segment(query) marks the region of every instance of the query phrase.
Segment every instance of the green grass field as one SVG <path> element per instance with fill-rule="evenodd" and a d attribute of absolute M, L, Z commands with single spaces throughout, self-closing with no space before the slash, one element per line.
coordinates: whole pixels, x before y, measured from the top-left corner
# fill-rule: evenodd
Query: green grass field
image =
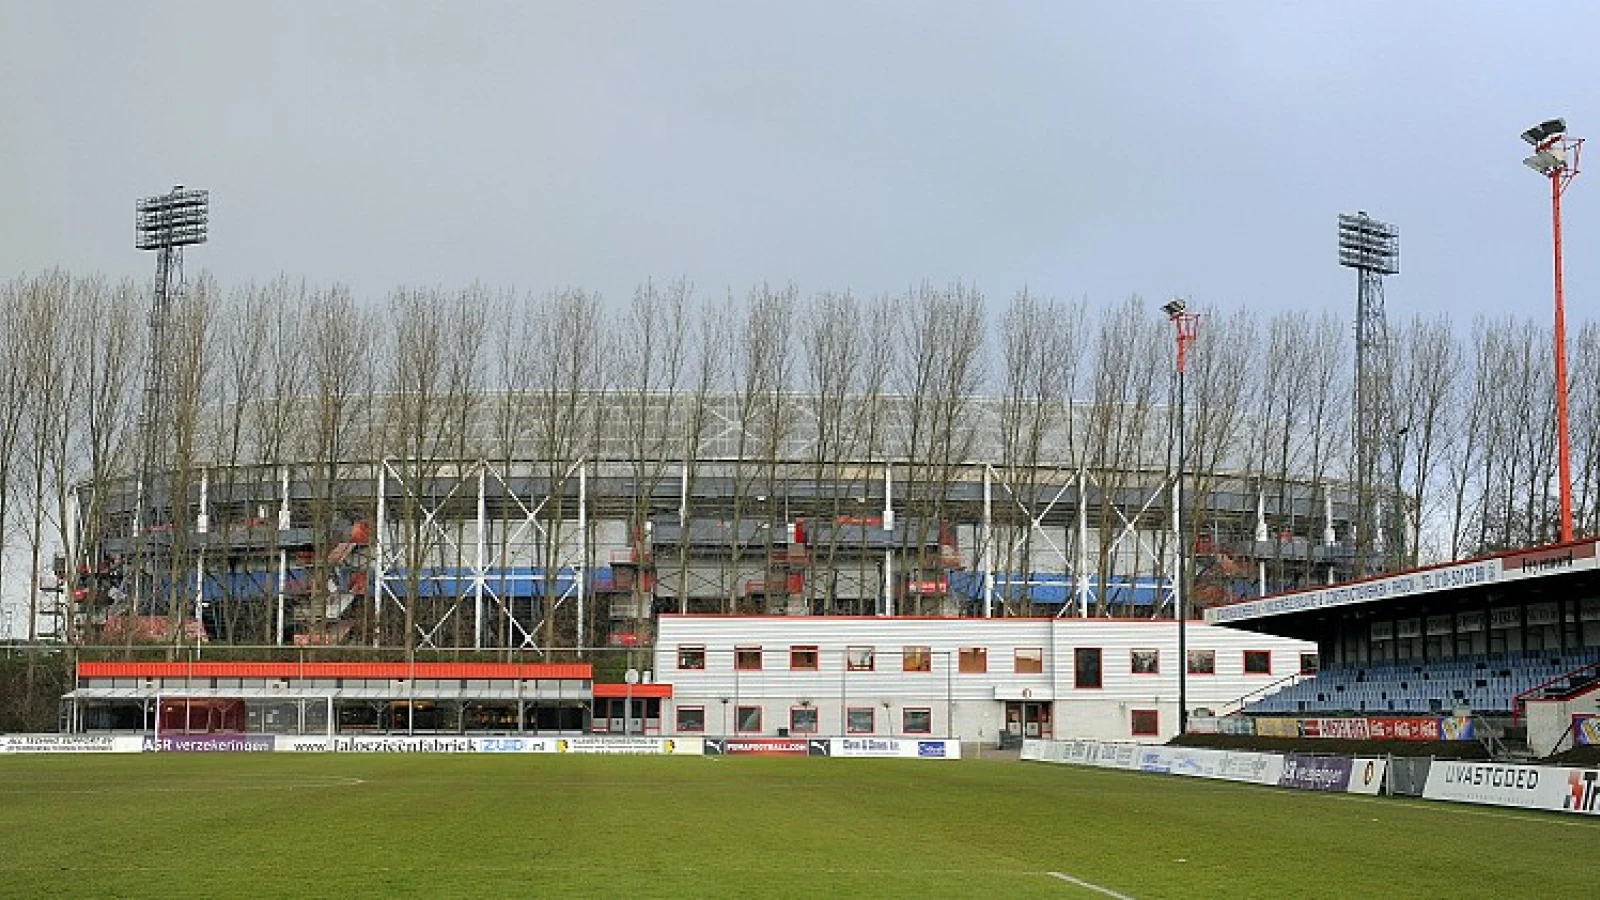
<path fill-rule="evenodd" d="M 1049 873 L 1059 873 L 1138 900 L 1163 897 L 1585 897 L 1596 895 L 1591 855 L 1600 842 L 1600 821 L 1477 807 L 1302 792 L 1053 765 L 984 760 L 939 763 L 889 760 L 525 756 L 165 755 L 0 758 L 0 897 L 306 897 L 1107 897 Z"/>

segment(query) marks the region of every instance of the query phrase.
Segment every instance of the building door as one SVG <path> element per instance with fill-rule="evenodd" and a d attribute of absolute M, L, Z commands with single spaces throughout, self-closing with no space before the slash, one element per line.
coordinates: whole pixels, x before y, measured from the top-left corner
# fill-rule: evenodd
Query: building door
<path fill-rule="evenodd" d="M 1053 736 L 1050 708 L 1051 704 L 1047 702 L 1025 701 L 1006 701 L 1006 735 L 1013 739 L 1047 739 Z"/>

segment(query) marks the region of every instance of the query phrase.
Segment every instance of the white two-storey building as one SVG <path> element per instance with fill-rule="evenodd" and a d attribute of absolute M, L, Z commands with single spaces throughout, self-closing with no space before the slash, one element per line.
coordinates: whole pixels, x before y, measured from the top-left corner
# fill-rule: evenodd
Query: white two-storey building
<path fill-rule="evenodd" d="M 1179 628 L 1172 620 L 1043 618 L 749 617 L 663 615 L 660 620 L 653 678 L 672 687 L 661 713 L 662 731 L 687 736 L 934 736 L 998 743 L 1002 736 L 1164 740 L 1177 732 L 1180 683 Z M 1224 712 L 1292 683 L 1316 669 L 1315 644 L 1192 622 L 1187 625 L 1187 699 L 1190 710 Z"/>

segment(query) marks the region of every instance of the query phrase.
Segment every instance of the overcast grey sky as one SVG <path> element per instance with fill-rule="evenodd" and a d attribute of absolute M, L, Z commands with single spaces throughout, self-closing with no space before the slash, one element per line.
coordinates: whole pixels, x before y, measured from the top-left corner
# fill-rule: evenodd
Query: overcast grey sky
<path fill-rule="evenodd" d="M 284 273 L 318 282 L 342 281 L 374 300 L 398 284 L 588 287 L 620 300 L 642 279 L 687 276 L 709 294 L 766 280 L 875 294 L 923 280 L 969 279 L 999 301 L 1019 288 L 1106 303 L 1136 292 L 1155 299 L 1182 292 L 1207 305 L 1352 309 L 1355 275 L 1335 266 L 1334 216 L 1361 208 L 1402 228 L 1402 274 L 1388 283 L 1390 317 L 1444 309 L 1549 316 L 1549 192 L 1521 164 L 1523 127 L 1556 114 L 1600 140 L 1599 7 L 1569 3 L 1554 17 L 1505 2 L 573 3 L 0 3 L 0 275 L 52 266 L 148 277 L 153 261 L 132 249 L 133 200 L 179 182 L 213 192 L 212 242 L 188 258 L 229 283 Z M 1567 196 L 1569 307 L 1587 319 L 1600 277 L 1600 171 L 1579 179 Z"/>

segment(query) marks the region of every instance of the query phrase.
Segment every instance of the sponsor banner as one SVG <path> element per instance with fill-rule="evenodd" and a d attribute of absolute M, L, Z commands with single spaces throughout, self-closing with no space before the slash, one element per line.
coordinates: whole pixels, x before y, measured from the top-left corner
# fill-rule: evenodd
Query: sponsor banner
<path fill-rule="evenodd" d="M 473 737 L 437 736 L 389 736 L 360 735 L 356 736 L 335 736 L 332 740 L 332 750 L 343 753 L 478 753 L 481 739 Z"/>
<path fill-rule="evenodd" d="M 1263 717 L 1255 720 L 1255 733 L 1259 736 L 1265 737 L 1294 738 L 1300 737 L 1299 720 L 1294 718 Z"/>
<path fill-rule="evenodd" d="M 936 739 L 909 739 L 862 737 L 831 738 L 831 755 L 838 757 L 863 758 L 960 759 L 961 753 L 959 741 Z"/>
<path fill-rule="evenodd" d="M 1257 734 L 1256 720 L 1247 716 L 1234 716 L 1221 719 L 1220 731 L 1224 734 L 1243 736 L 1253 736 Z"/>
<path fill-rule="evenodd" d="M 486 737 L 477 739 L 479 753 L 556 753 L 555 739 L 542 737 L 507 736 L 505 737 Z"/>
<path fill-rule="evenodd" d="M 136 753 L 142 751 L 142 739 L 136 735 L 113 736 L 107 735 L 79 735 L 26 734 L 22 735 L 0 735 L 0 753 Z"/>
<path fill-rule="evenodd" d="M 1526 571 L 1518 567 L 1514 576 L 1502 576 L 1501 559 L 1478 560 L 1366 580 L 1349 584 L 1309 590 L 1207 609 L 1204 614 L 1207 624 L 1222 624 L 1241 620 L 1379 601 L 1494 582 L 1500 577 L 1525 577 L 1529 574 L 1542 574 L 1562 568 L 1593 568 L 1593 542 L 1583 548 L 1553 553 L 1554 557 L 1573 556 L 1563 565 L 1531 559 L 1532 568 Z M 1523 561 L 1515 556 L 1505 561 L 1512 566 L 1521 566 Z M 1587 559 L 1587 565 L 1576 565 L 1577 555 Z"/>
<path fill-rule="evenodd" d="M 329 752 L 333 749 L 331 739 L 325 735 L 314 736 L 304 735 L 277 735 L 274 739 L 274 752 Z"/>
<path fill-rule="evenodd" d="M 147 752 L 269 752 L 274 749 L 274 735 L 251 734 L 169 734 L 165 735 L 149 735 L 142 738 L 143 749 Z"/>
<path fill-rule="evenodd" d="M 1256 733 L 1262 736 L 1357 740 L 1394 740 L 1426 742 L 1475 740 L 1475 726 L 1471 717 L 1390 716 L 1386 717 L 1313 718 L 1255 718 Z"/>
<path fill-rule="evenodd" d="M 1048 742 L 1035 739 L 1024 739 L 1020 753 L 1020 759 L 1024 761 L 1041 761 L 1045 759 L 1047 749 L 1053 742 Z"/>
<path fill-rule="evenodd" d="M 812 753 L 807 739 L 791 738 L 749 738 L 745 739 L 706 739 L 705 744 L 705 754 L 712 755 L 808 756 Z"/>
<path fill-rule="evenodd" d="M 696 738 L 675 738 L 608 736 L 586 736 L 554 739 L 555 752 L 563 753 L 614 754 L 641 755 L 701 755 L 711 742 Z"/>
<path fill-rule="evenodd" d="M 1188 720 L 1188 728 L 1190 733 L 1205 734 L 1217 734 L 1222 733 L 1222 719 L 1211 716 L 1191 716 Z"/>
<path fill-rule="evenodd" d="M 1308 718 L 1300 721 L 1300 733 L 1307 738 L 1341 739 L 1354 740 L 1371 740 L 1370 720 L 1365 718 L 1341 719 Z"/>
<path fill-rule="evenodd" d="M 1583 745 L 1600 745 L 1600 716 L 1582 714 L 1573 716 L 1573 729 L 1576 743 Z"/>
<path fill-rule="evenodd" d="M 1234 751 L 1224 751 L 1195 748 L 1143 746 L 1138 752 L 1135 767 L 1142 771 L 1272 785 L 1278 783 L 1283 771 L 1284 758 L 1275 754 Z"/>
<path fill-rule="evenodd" d="M 1351 793 L 1374 795 L 1379 793 L 1385 778 L 1387 766 L 1387 759 L 1359 757 L 1352 760 L 1352 769 L 1347 790 Z"/>
<path fill-rule="evenodd" d="M 1281 787 L 1309 790 L 1343 792 L 1348 789 L 1352 772 L 1352 760 L 1345 757 L 1326 757 L 1289 754 L 1284 759 L 1281 774 L 1277 784 Z"/>
<path fill-rule="evenodd" d="M 1435 761 L 1427 772 L 1427 785 L 1422 786 L 1422 796 L 1433 801 L 1448 801 L 1518 807 L 1525 809 L 1558 809 L 1566 790 L 1565 770 L 1539 765 L 1508 765 L 1501 762 L 1457 762 Z"/>
<path fill-rule="evenodd" d="M 1371 740 L 1437 741 L 1441 740 L 1440 719 L 1431 717 L 1384 717 L 1367 719 Z"/>

